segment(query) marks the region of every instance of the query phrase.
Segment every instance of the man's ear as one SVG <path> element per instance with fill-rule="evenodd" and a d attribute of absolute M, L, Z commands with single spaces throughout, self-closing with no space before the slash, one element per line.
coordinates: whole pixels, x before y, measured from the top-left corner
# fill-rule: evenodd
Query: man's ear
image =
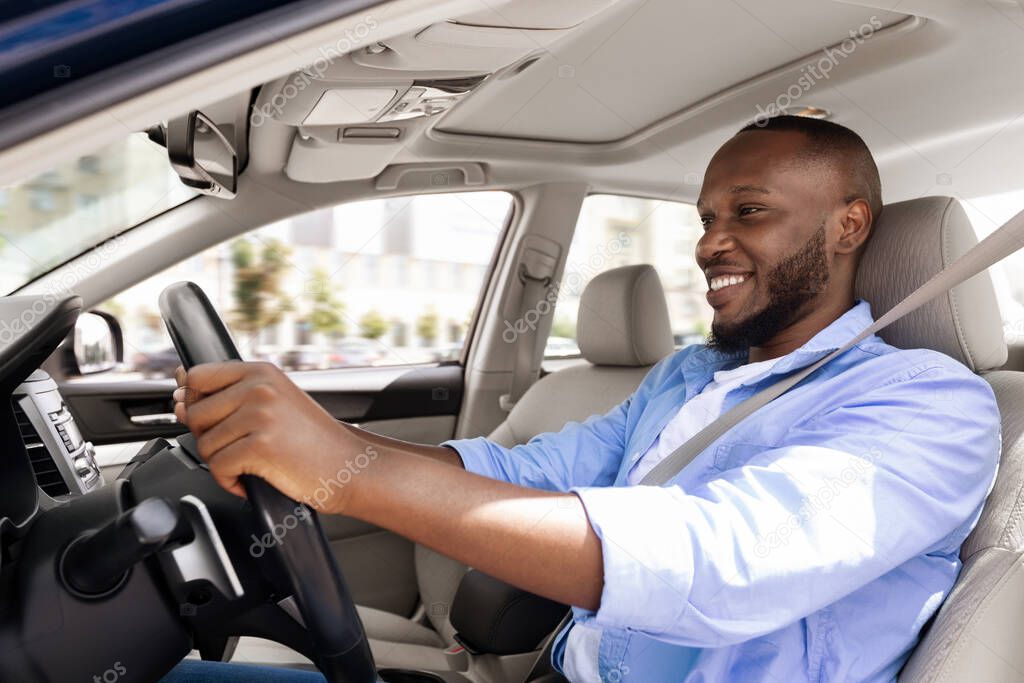
<path fill-rule="evenodd" d="M 834 250 L 838 254 L 852 254 L 858 252 L 868 239 L 872 227 L 873 219 L 871 209 L 867 201 L 863 199 L 855 199 L 847 205 L 845 212 L 841 218 L 841 231 Z"/>

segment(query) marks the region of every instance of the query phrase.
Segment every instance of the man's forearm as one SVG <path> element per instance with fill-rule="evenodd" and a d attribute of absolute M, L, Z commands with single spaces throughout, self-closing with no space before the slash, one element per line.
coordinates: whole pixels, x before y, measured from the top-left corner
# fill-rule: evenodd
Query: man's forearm
<path fill-rule="evenodd" d="M 458 453 L 452 448 L 407 442 L 402 440 L 374 433 L 345 422 L 340 422 L 342 426 L 349 430 L 352 435 L 368 445 L 374 446 L 378 451 L 386 449 L 396 449 L 415 454 L 464 469 L 464 465 Z"/>
<path fill-rule="evenodd" d="M 546 492 L 492 480 L 449 467 L 462 464 L 457 452 L 448 448 L 415 445 L 359 431 L 365 442 L 379 452 L 373 463 L 358 475 L 343 513 L 386 528 L 512 584 L 560 602 L 597 610 L 604 581 L 600 540 L 591 527 L 582 504 L 575 495 Z"/>

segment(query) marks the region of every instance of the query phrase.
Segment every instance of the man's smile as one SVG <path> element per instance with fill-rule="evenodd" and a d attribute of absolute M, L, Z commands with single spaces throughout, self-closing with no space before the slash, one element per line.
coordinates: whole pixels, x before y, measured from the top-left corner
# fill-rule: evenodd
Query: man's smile
<path fill-rule="evenodd" d="M 717 310 L 734 300 L 749 286 L 753 286 L 754 272 L 738 270 L 734 268 L 711 267 L 705 271 L 708 281 L 709 290 L 706 295 L 707 303 Z"/>

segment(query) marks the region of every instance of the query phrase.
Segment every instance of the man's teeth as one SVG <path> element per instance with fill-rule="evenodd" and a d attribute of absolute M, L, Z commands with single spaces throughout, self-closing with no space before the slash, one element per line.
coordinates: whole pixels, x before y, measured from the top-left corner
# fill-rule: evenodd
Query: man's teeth
<path fill-rule="evenodd" d="M 728 286 L 738 284 L 743 282 L 749 277 L 746 275 L 723 275 L 712 279 L 709 286 L 712 291 L 715 291 Z"/>

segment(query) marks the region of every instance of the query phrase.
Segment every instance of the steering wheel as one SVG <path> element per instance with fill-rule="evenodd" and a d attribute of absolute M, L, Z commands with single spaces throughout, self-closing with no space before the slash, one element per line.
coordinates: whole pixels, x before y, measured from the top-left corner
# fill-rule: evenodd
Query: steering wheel
<path fill-rule="evenodd" d="M 241 479 L 262 531 L 277 539 L 274 529 L 288 528 L 288 533 L 274 547 L 318 656 L 318 667 L 330 683 L 374 683 L 378 680 L 373 659 L 365 633 L 347 586 L 331 552 L 316 512 L 286 496 L 259 477 L 245 474 Z M 200 287 L 192 282 L 180 282 L 168 286 L 159 297 L 161 315 L 185 369 L 207 362 L 241 361 L 241 357 L 221 319 Z"/>

